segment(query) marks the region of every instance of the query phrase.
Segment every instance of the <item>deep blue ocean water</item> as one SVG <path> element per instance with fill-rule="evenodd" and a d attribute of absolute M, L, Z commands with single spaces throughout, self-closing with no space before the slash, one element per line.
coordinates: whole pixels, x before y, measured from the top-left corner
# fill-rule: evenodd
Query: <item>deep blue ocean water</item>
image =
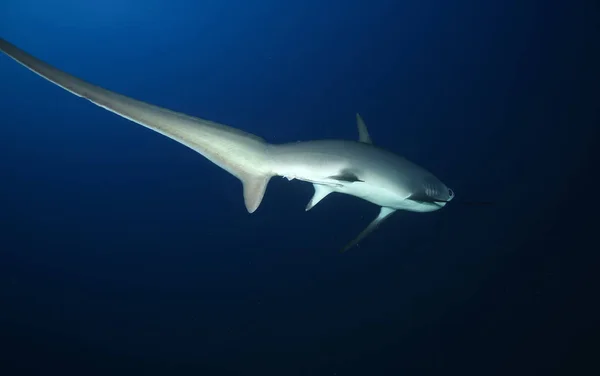
<path fill-rule="evenodd" d="M 276 143 L 326 138 L 358 139 L 354 113 L 363 115 L 375 143 L 428 168 L 456 192 L 457 201 L 434 213 L 399 212 L 353 250 L 341 255 L 336 251 L 370 222 L 379 208 L 353 197 L 333 194 L 307 213 L 304 209 L 313 192 L 310 184 L 273 178 L 258 212 L 246 213 L 239 181 L 191 150 L 55 87 L 5 56 L 0 56 L 0 303 L 1 374 L 281 375 L 522 374 L 584 374 L 592 355 L 595 292 L 591 276 L 596 264 L 595 222 L 589 219 L 597 205 L 597 166 L 592 159 L 598 129 L 598 6 L 590 2 L 554 4 L 530 1 L 274 1 L 3 0 L 0 5 L 0 36 L 63 70 L 114 91 L 167 108 L 234 126 Z M 493 202 L 484 206 L 461 206 L 458 199 Z"/>

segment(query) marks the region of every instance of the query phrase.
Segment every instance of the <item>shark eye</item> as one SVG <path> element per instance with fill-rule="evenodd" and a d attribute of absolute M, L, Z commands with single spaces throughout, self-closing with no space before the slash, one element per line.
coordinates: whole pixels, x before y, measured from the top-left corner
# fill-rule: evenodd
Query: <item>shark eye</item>
<path fill-rule="evenodd" d="M 453 197 L 454 195 L 454 193 L 452 189 L 448 189 L 448 193 L 450 197 Z"/>

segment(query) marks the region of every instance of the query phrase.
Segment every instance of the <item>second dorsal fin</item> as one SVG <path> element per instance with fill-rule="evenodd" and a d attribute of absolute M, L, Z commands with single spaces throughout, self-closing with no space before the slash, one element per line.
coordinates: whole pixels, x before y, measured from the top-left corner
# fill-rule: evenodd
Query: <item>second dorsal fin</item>
<path fill-rule="evenodd" d="M 359 141 L 365 143 L 372 144 L 372 141 L 367 128 L 361 116 L 357 113 L 356 115 L 357 125 L 359 133 Z"/>

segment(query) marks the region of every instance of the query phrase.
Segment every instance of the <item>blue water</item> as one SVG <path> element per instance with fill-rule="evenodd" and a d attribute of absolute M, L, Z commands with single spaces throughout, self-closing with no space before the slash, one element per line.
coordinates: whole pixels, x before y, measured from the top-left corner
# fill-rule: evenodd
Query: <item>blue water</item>
<path fill-rule="evenodd" d="M 49 83 L 4 56 L 0 56 L 0 332 L 4 349 L 0 358 L 3 375 L 52 373 L 154 375 L 384 375 L 448 373 L 512 374 L 516 371 L 573 370 L 589 352 L 583 344 L 594 315 L 581 298 L 592 292 L 588 279 L 591 225 L 576 208 L 590 212 L 595 199 L 591 153 L 597 134 L 598 54 L 593 5 L 546 5 L 522 1 L 276 1 L 135 1 L 131 0 L 71 1 L 4 0 L 0 6 L 0 36 L 57 67 L 96 84 L 141 100 L 243 129 L 274 143 L 325 138 L 358 139 L 354 113 L 363 115 L 374 142 L 428 168 L 457 193 L 457 201 L 432 214 L 398 212 L 366 240 L 343 256 L 336 251 L 368 224 L 379 208 L 351 196 L 331 195 L 309 212 L 303 211 L 313 191 L 310 184 L 273 178 L 260 208 L 253 214 L 246 213 L 239 181 L 189 149 L 89 103 Z M 491 201 L 489 206 L 462 206 L 458 200 Z"/>

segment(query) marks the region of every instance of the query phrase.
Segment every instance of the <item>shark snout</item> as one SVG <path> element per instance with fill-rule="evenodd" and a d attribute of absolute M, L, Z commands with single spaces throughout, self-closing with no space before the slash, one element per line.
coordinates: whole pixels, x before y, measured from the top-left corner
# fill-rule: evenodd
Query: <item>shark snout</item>
<path fill-rule="evenodd" d="M 429 197 L 431 202 L 441 203 L 445 203 L 451 201 L 454 197 L 454 191 L 446 186 L 446 185 L 438 180 L 437 182 L 433 183 L 428 183 L 425 189 L 427 197 Z"/>
<path fill-rule="evenodd" d="M 428 176 L 421 181 L 414 188 L 414 192 L 408 197 L 412 200 L 425 203 L 447 203 L 453 199 L 455 195 L 453 190 L 449 188 L 443 183 L 433 176 Z"/>
<path fill-rule="evenodd" d="M 455 195 L 453 190 L 449 188 L 447 188 L 448 192 L 448 195 L 449 197 L 447 201 L 449 201 L 453 199 Z"/>

